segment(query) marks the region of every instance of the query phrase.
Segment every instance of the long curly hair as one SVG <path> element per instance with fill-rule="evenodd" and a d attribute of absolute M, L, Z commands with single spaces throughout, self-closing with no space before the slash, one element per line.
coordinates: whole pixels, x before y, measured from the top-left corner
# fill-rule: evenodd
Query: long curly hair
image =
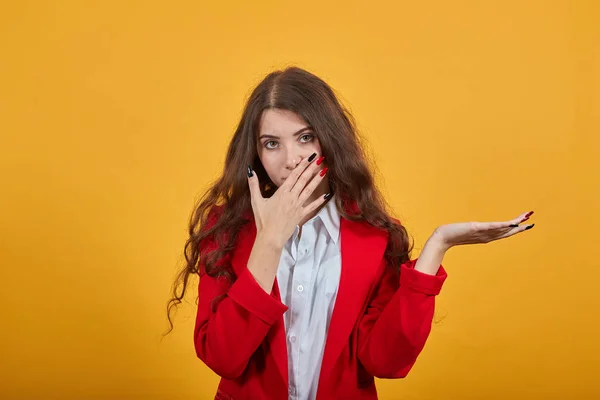
<path fill-rule="evenodd" d="M 245 224 L 253 221 L 249 188 L 247 180 L 247 166 L 251 165 L 259 179 L 261 191 L 264 197 L 270 197 L 277 189 L 262 165 L 257 152 L 257 145 L 260 119 L 265 110 L 280 109 L 294 112 L 312 127 L 321 145 L 322 154 L 328 159 L 330 192 L 335 193 L 336 206 L 343 218 L 356 221 L 364 221 L 389 233 L 389 240 L 384 256 L 389 266 L 398 272 L 400 264 L 409 261 L 413 245 L 404 226 L 387 212 L 389 207 L 375 185 L 373 173 L 362 146 L 363 141 L 356 128 L 355 120 L 347 108 L 343 106 L 330 86 L 314 74 L 298 67 L 288 67 L 268 74 L 251 93 L 246 103 L 241 118 L 229 145 L 222 174 L 198 200 L 189 222 L 189 235 L 184 248 L 186 263 L 178 274 L 172 288 L 172 296 L 167 305 L 167 317 L 170 327 L 165 336 L 173 330 L 172 314 L 185 296 L 191 275 L 223 277 L 232 283 L 236 278 L 230 264 L 230 256 L 235 246 L 238 234 Z M 212 302 L 214 308 L 219 299 Z M 218 218 L 214 212 L 218 208 Z"/>

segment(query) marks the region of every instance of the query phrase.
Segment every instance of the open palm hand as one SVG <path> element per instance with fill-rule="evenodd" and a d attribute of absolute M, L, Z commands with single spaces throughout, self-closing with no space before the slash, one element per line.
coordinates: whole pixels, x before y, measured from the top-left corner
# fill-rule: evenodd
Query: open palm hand
<path fill-rule="evenodd" d="M 507 238 L 532 228 L 535 224 L 527 225 L 518 225 L 523 222 L 527 221 L 534 211 L 521 214 L 518 218 L 503 222 L 471 222 L 455 223 L 439 226 L 436 230 L 436 234 L 440 237 L 447 248 L 460 245 L 486 243 L 497 240 Z"/>

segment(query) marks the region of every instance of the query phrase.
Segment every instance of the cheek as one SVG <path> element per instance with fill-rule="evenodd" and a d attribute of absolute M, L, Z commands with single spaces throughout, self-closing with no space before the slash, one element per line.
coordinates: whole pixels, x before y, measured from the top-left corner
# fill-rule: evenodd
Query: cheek
<path fill-rule="evenodd" d="M 264 168 L 268 175 L 272 179 L 278 175 L 280 167 L 280 163 L 277 158 L 277 154 L 268 152 L 260 152 L 259 157 Z"/>
<path fill-rule="evenodd" d="M 321 154 L 321 148 L 320 143 L 317 138 L 315 138 L 312 144 L 313 144 L 313 151 L 319 153 L 317 154 Z"/>

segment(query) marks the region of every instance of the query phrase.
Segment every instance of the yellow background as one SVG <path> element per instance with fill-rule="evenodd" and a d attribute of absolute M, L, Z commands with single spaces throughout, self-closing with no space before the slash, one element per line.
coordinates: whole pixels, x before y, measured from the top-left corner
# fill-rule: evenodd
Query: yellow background
<path fill-rule="evenodd" d="M 596 1 L 435 1 L 341 2 L 309 0 L 300 2 L 16 1 L 0 5 L 0 242 L 1 260 L 0 399 L 210 399 L 219 379 L 195 357 L 192 340 L 194 298 L 178 313 L 175 332 L 160 343 L 166 324 L 164 310 L 172 279 L 181 261 L 188 217 L 195 198 L 221 170 L 226 148 L 249 90 L 271 69 L 295 64 L 315 72 L 335 88 L 354 113 L 379 167 L 379 179 L 391 205 L 416 239 L 417 252 L 436 226 L 449 222 L 506 220 L 533 209 L 535 229 L 500 242 L 451 249 L 444 260 L 450 276 L 440 297 L 432 335 L 412 372 L 405 380 L 378 381 L 381 399 L 600 399 L 597 375 L 600 368 L 598 225 L 600 82 L 600 7 Z"/>

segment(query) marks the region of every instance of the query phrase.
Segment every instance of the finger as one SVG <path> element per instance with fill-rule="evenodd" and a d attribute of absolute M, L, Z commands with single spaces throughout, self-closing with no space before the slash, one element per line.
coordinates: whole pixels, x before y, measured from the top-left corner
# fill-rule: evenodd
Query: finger
<path fill-rule="evenodd" d="M 509 221 L 497 222 L 492 222 L 487 224 L 486 227 L 488 229 L 494 229 L 513 228 L 518 227 L 520 223 L 521 223 L 529 219 L 529 217 L 533 214 L 533 210 L 522 214 L 516 218 Z"/>
<path fill-rule="evenodd" d="M 526 213 L 524 213 L 509 221 L 505 222 L 505 225 L 508 227 L 512 228 L 516 227 L 522 222 L 526 215 Z"/>
<path fill-rule="evenodd" d="M 313 153 L 310 157 L 302 159 L 298 165 L 294 169 L 288 177 L 280 187 L 284 191 L 291 191 L 297 182 L 299 178 L 306 169 L 316 157 L 316 153 Z"/>
<path fill-rule="evenodd" d="M 528 212 L 521 218 L 519 223 L 521 223 L 527 221 L 534 212 L 535 211 L 530 211 Z"/>
<path fill-rule="evenodd" d="M 491 222 L 486 224 L 485 227 L 486 230 L 507 229 L 511 229 L 519 226 L 518 223 L 519 220 L 510 220 L 512 221 L 496 222 Z"/>
<path fill-rule="evenodd" d="M 253 202 L 259 199 L 263 199 L 260 189 L 259 181 L 257 176 L 255 172 L 253 171 L 251 166 L 249 164 L 248 169 L 248 181 L 250 190 L 251 200 Z"/>
<path fill-rule="evenodd" d="M 527 221 L 534 212 L 533 211 L 529 211 L 529 212 L 524 213 L 519 216 L 512 221 L 513 226 L 514 225 L 518 225 L 523 222 Z"/>
<path fill-rule="evenodd" d="M 300 198 L 301 194 L 306 190 L 308 184 L 315 180 L 320 181 L 318 178 L 319 171 L 322 171 L 323 167 L 316 165 L 316 163 L 311 163 L 301 175 L 292 189 L 291 192 L 294 196 Z M 305 197 L 303 201 L 307 198 Z"/>
<path fill-rule="evenodd" d="M 304 204 L 305 202 L 311 195 L 316 189 L 320 183 L 324 180 L 328 170 L 328 168 L 321 168 L 312 178 L 312 179 L 308 185 L 305 185 L 304 190 L 298 195 L 299 203 Z M 294 187 L 293 192 L 296 192 L 296 187 Z M 298 187 L 300 184 L 300 179 L 297 185 Z"/>
<path fill-rule="evenodd" d="M 304 212 L 303 218 L 305 217 L 314 211 L 319 207 L 326 202 L 329 197 L 325 198 L 327 195 L 320 196 L 303 209 L 303 214 Z"/>
<path fill-rule="evenodd" d="M 535 224 L 531 224 L 529 225 L 523 225 L 513 228 L 508 232 L 507 232 L 499 237 L 498 239 L 501 239 L 509 237 L 533 228 Z"/>

